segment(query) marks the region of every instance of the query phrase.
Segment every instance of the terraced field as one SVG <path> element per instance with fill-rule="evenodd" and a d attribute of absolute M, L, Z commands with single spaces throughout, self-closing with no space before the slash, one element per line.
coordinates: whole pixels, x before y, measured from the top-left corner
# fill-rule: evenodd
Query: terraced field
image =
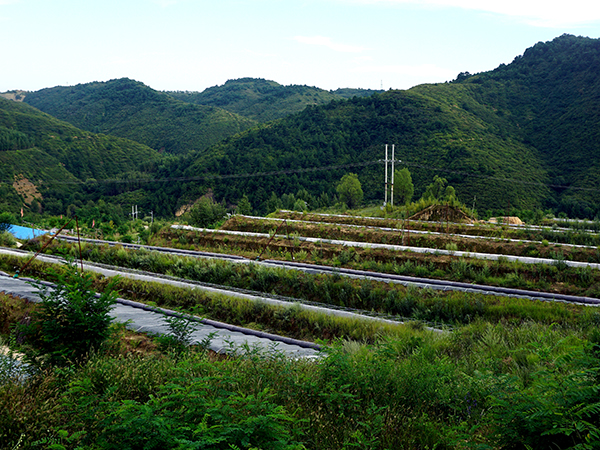
<path fill-rule="evenodd" d="M 57 439 L 50 430 L 66 430 L 60 436 L 80 445 L 132 433 L 139 439 L 140 407 L 164 418 L 160 398 L 188 405 L 180 393 L 199 388 L 234 394 L 244 401 L 239 414 L 277 409 L 266 423 L 285 421 L 287 432 L 278 439 L 296 443 L 281 448 L 466 449 L 518 448 L 525 443 L 532 448 L 595 448 L 600 441 L 598 422 L 598 359 L 600 344 L 598 301 L 600 281 L 594 247 L 580 247 L 576 241 L 593 242 L 596 234 L 571 230 L 416 222 L 408 224 L 378 219 L 284 214 L 270 219 L 232 216 L 219 231 L 183 226 L 166 227 L 151 236 L 149 246 L 89 240 L 55 240 L 43 250 L 48 255 L 68 256 L 123 275 L 116 285 L 120 297 L 154 307 L 163 307 L 252 329 L 317 343 L 325 351 L 313 361 L 290 359 L 282 355 L 262 356 L 251 350 L 219 362 L 193 353 L 187 356 L 136 357 L 110 354 L 94 356 L 83 366 L 57 372 L 48 388 L 42 383 L 27 396 L 14 384 L 0 400 L 9 420 L 0 419 L 0 433 L 13 448 L 20 439 L 30 444 L 29 434 Z M 0 269 L 13 274 L 28 258 L 2 251 Z M 35 260 L 27 270 L 28 275 L 52 279 L 46 262 Z M 124 413 L 131 419 L 125 431 L 106 418 L 122 418 Z M 27 251 L 40 250 L 47 236 L 25 243 Z M 108 284 L 107 278 L 95 274 L 94 287 L 101 292 Z M 15 408 L 24 399 L 38 407 Z M 83 422 L 86 433 L 78 434 Z"/>

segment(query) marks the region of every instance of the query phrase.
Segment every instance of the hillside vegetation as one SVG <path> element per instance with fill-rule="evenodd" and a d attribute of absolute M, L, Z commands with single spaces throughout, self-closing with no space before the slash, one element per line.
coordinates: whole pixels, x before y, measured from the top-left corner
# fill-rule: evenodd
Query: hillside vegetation
<path fill-rule="evenodd" d="M 314 87 L 295 85 L 284 86 L 274 81 L 252 78 L 243 78 L 234 80 L 228 80 L 224 85 L 211 87 L 201 92 L 168 92 L 171 96 L 190 103 L 220 107 L 233 112 L 260 122 L 266 122 L 299 112 L 309 106 L 325 104 L 335 100 L 357 96 L 367 96 L 377 92 L 372 90 L 354 89 L 339 89 L 335 91 L 328 91 Z"/>
<path fill-rule="evenodd" d="M 547 169 L 553 189 L 553 195 L 547 201 L 548 206 L 560 208 L 573 216 L 594 216 L 599 210 L 597 196 L 600 185 L 600 84 L 600 40 L 568 35 L 563 35 L 550 42 L 536 44 L 508 65 L 502 65 L 492 71 L 464 78 L 459 82 L 463 85 L 477 86 L 477 100 L 492 107 L 513 124 L 523 142 L 537 149 Z"/>
<path fill-rule="evenodd" d="M 600 40 L 564 35 L 549 42 L 536 44 L 508 65 L 502 65 L 493 71 L 477 74 L 462 73 L 451 83 L 420 85 L 408 90 L 377 92 L 349 89 L 326 91 L 305 86 L 283 86 L 271 81 L 248 78 L 230 81 L 202 92 L 160 93 L 129 79 L 50 89 L 27 94 L 24 101 L 92 130 L 124 136 L 177 155 L 167 155 L 160 163 L 147 168 L 152 174 L 142 176 L 132 157 L 110 165 L 131 182 L 152 177 L 162 183 L 139 183 L 93 190 L 91 199 L 115 195 L 112 202 L 136 202 L 145 208 L 167 214 L 209 192 L 219 204 L 236 205 L 245 195 L 255 211 L 264 213 L 292 194 L 310 204 L 308 208 L 331 206 L 337 201 L 335 187 L 345 173 L 356 173 L 362 185 L 365 203 L 382 204 L 384 145 L 395 144 L 397 168 L 408 167 L 413 178 L 415 199 L 422 195 L 435 176 L 444 177 L 455 189 L 458 200 L 480 211 L 545 210 L 591 219 L 600 213 L 597 195 L 600 185 L 599 136 L 600 124 L 600 82 L 596 76 L 600 67 Z M 32 132 L 0 123 L 0 147 L 18 152 L 31 146 Z M 85 163 L 79 168 L 62 161 L 66 169 L 80 179 L 103 176 L 95 173 L 103 165 Z M 211 106 L 195 105 L 187 102 L 212 104 L 252 117 L 257 121 Z"/>
<path fill-rule="evenodd" d="M 190 176 L 204 172 L 220 174 L 291 171 L 283 174 L 213 182 L 213 190 L 228 199 L 236 198 L 246 191 L 255 205 L 265 202 L 271 194 L 295 193 L 302 188 L 317 196 L 322 192 L 334 193 L 334 187 L 344 173 L 350 171 L 358 173 L 367 201 L 379 201 L 383 196 L 383 165 L 376 162 L 384 158 L 384 144 L 396 143 L 396 157 L 409 165 L 418 194 L 422 194 L 436 173 L 443 174 L 456 189 L 460 199 L 471 202 L 477 196 L 477 206 L 488 208 L 511 205 L 523 208 L 541 207 L 548 195 L 546 170 L 536 149 L 524 143 L 513 131 L 514 125 L 496 114 L 491 107 L 477 102 L 470 86 L 443 84 L 426 87 L 425 91 L 391 91 L 369 97 L 340 101 L 317 107 L 310 107 L 300 113 L 231 138 L 195 162 L 185 173 Z M 292 172 L 312 167 L 325 169 L 302 173 Z M 524 185 L 513 180 L 529 183 Z"/>
<path fill-rule="evenodd" d="M 128 173 L 140 173 L 147 170 L 159 156 L 157 152 L 146 146 L 132 141 L 111 136 L 94 134 L 76 128 L 26 104 L 0 98 L 0 143 L 4 143 L 0 151 L 0 204 L 1 208 L 15 211 L 23 204 L 12 185 L 16 179 L 24 177 L 32 182 L 46 199 L 45 206 L 56 204 L 58 214 L 78 197 L 80 202 L 84 198 L 81 185 L 84 181 L 92 185 L 95 181 L 116 178 L 126 179 Z"/>
<path fill-rule="evenodd" d="M 134 140 L 157 150 L 178 154 L 205 149 L 229 136 L 253 126 L 255 122 L 220 108 L 190 104 L 175 99 L 170 96 L 152 89 L 139 82 L 125 78 L 102 82 L 97 82 L 65 87 L 56 87 L 29 93 L 23 98 L 26 103 L 84 130 L 112 135 Z"/>
<path fill-rule="evenodd" d="M 355 98 L 312 107 L 264 127 L 237 136 L 218 146 L 204 158 L 199 158 L 189 173 L 254 173 L 372 162 L 383 158 L 384 144 L 396 144 L 396 157 L 409 167 L 415 184 L 415 194 L 420 195 L 435 175 L 443 176 L 455 187 L 459 199 L 481 209 L 548 208 L 574 216 L 594 217 L 600 210 L 595 198 L 600 184 L 598 131 L 600 118 L 598 70 L 600 66 L 600 40 L 564 35 L 550 42 L 537 44 L 508 65 L 502 65 L 493 71 L 474 75 L 463 73 L 452 83 L 423 85 L 404 91 L 391 91 L 365 98 Z M 383 168 L 380 164 L 307 173 L 293 173 L 263 178 L 246 178 L 213 187 L 220 195 L 228 199 L 236 192 L 247 192 L 253 204 L 264 202 L 272 193 L 296 192 L 303 187 L 315 196 L 324 191 L 333 192 L 334 183 L 347 171 L 356 171 L 364 188 L 366 201 L 380 201 L 383 196 Z"/>

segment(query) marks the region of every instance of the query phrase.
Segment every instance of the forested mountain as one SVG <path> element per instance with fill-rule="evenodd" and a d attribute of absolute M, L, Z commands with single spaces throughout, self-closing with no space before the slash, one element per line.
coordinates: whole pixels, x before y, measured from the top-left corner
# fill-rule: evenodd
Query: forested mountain
<path fill-rule="evenodd" d="M 44 207 L 50 212 L 63 213 L 67 205 L 76 201 L 83 202 L 89 189 L 97 190 L 97 181 L 116 178 L 124 181 L 130 178 L 138 179 L 151 169 L 160 157 L 159 153 L 142 144 L 113 136 L 99 135 L 78 129 L 28 105 L 0 98 L 0 209 L 17 210 L 23 203 L 15 188 L 19 184 L 19 180 L 27 180 L 22 183 L 24 189 L 37 190 L 43 197 Z"/>
<path fill-rule="evenodd" d="M 260 122 L 266 122 L 299 112 L 308 106 L 320 105 L 344 98 L 351 98 L 355 96 L 368 96 L 378 91 L 358 89 L 339 89 L 335 91 L 328 91 L 314 87 L 295 85 L 283 86 L 274 81 L 252 78 L 243 78 L 234 80 L 228 80 L 224 85 L 211 87 L 201 92 L 167 92 L 172 96 L 187 102 L 202 105 L 217 106 Z"/>
<path fill-rule="evenodd" d="M 415 196 L 419 196 L 436 175 L 446 178 L 455 188 L 459 200 L 479 209 L 548 208 L 577 217 L 593 217 L 600 214 L 600 78 L 600 40 L 564 35 L 549 42 L 536 44 L 515 60 L 492 71 L 473 75 L 461 72 L 454 82 L 418 86 L 404 91 L 388 91 L 365 96 L 351 90 L 337 94 L 306 87 L 282 87 L 271 81 L 249 79 L 235 80 L 201 93 L 178 93 L 188 101 L 196 101 L 197 94 L 229 108 L 233 105 L 262 120 L 281 107 L 280 118 L 227 137 L 210 147 L 163 158 L 160 163 L 139 169 L 135 164 L 139 157 L 113 161 L 115 172 L 126 171 L 130 184 L 86 187 L 86 198 L 96 199 L 117 194 L 114 201 L 136 201 L 144 208 L 169 216 L 180 206 L 212 189 L 215 199 L 234 205 L 246 194 L 256 211 L 266 212 L 285 194 L 299 194 L 314 205 L 332 201 L 338 180 L 348 172 L 358 173 L 367 202 L 380 203 L 383 199 L 383 170 L 384 144 L 395 144 L 397 167 L 409 167 L 415 186 Z M 157 117 L 171 117 L 172 105 L 190 112 L 201 106 L 187 104 L 127 79 L 58 89 L 55 99 L 64 114 L 72 114 L 91 124 L 99 118 L 123 118 L 123 134 L 136 132 L 140 137 L 156 128 Z M 79 179 L 105 177 L 94 172 L 106 167 L 108 159 L 92 164 L 82 161 L 75 164 L 68 160 L 67 153 L 79 147 L 68 147 L 83 131 L 68 131 L 60 142 L 65 154 L 55 154 L 39 145 L 40 134 L 52 150 L 52 140 L 43 133 L 36 133 L 33 120 L 24 128 L 0 121 L 0 147 L 16 155 L 35 147 L 64 164 L 64 168 Z M 181 123 L 174 119 L 160 123 L 167 135 L 175 142 Z M 107 146 L 109 142 L 88 133 L 85 142 Z M 133 113 L 137 104 L 153 114 Z M 161 182 L 133 182 L 150 176 Z M 302 101 L 311 98 L 324 104 L 307 105 Z M 137 119 L 126 123 L 125 110 Z M 292 103 L 302 110 L 290 115 Z M 2 175 L 4 181 L 14 176 L 14 172 Z M 25 96 L 25 101 L 35 99 L 36 93 Z M 85 93 L 78 104 L 76 92 Z M 297 90 L 297 96 L 284 94 Z"/>
<path fill-rule="evenodd" d="M 186 103 L 154 90 L 140 82 L 124 78 L 103 82 L 97 82 L 65 87 L 56 87 L 29 93 L 24 98 L 25 102 L 47 113 L 87 131 L 108 134 L 134 140 L 157 150 L 177 154 L 206 149 L 229 136 L 253 126 L 255 122 L 220 108 Z"/>
<path fill-rule="evenodd" d="M 476 102 L 472 86 L 456 84 L 427 85 L 419 90 L 391 91 L 369 97 L 334 102 L 324 106 L 310 107 L 298 114 L 287 117 L 260 129 L 254 129 L 231 138 L 195 162 L 185 173 L 188 177 L 200 173 L 222 174 L 291 171 L 287 174 L 211 181 L 214 191 L 232 201 L 247 191 L 257 205 L 266 202 L 271 194 L 293 193 L 305 188 L 314 196 L 322 192 L 334 195 L 336 182 L 347 172 L 358 173 L 367 201 L 381 201 L 383 197 L 383 164 L 377 162 L 384 158 L 384 144 L 395 144 L 396 157 L 409 167 L 418 193 L 422 193 L 435 175 L 444 176 L 455 187 L 461 200 L 486 208 L 513 206 L 524 208 L 540 207 L 549 194 L 547 173 L 538 151 L 521 140 L 513 124 L 496 113 L 492 107 Z M 320 168 L 316 171 L 296 172 L 305 168 Z"/>
<path fill-rule="evenodd" d="M 377 93 L 383 93 L 384 90 L 360 89 L 352 88 L 340 88 L 335 90 L 329 91 L 339 97 L 349 99 L 355 97 L 367 97 Z"/>
<path fill-rule="evenodd" d="M 572 216 L 593 217 L 600 212 L 600 204 L 597 200 L 600 184 L 600 40 L 564 35 L 550 42 L 535 45 L 508 65 L 503 65 L 492 71 L 475 75 L 461 73 L 453 83 L 423 85 L 404 91 L 391 91 L 365 98 L 356 98 L 308 108 L 302 112 L 231 138 L 197 160 L 187 174 L 209 173 L 220 174 L 265 172 L 361 163 L 366 166 L 360 167 L 244 178 L 226 183 L 212 182 L 213 190 L 231 201 L 245 192 L 252 196 L 255 204 L 265 203 L 272 192 L 279 194 L 305 188 L 314 195 L 326 190 L 332 195 L 335 182 L 347 171 L 358 172 L 367 200 L 383 200 L 383 166 L 369 163 L 382 158 L 385 143 L 396 145 L 396 157 L 403 160 L 413 174 L 417 194 L 421 193 L 435 175 L 446 177 L 462 201 L 480 208 L 552 208 L 557 212 L 563 211 Z"/>
<path fill-rule="evenodd" d="M 549 42 L 536 44 L 508 65 L 502 65 L 493 71 L 472 76 L 462 76 L 459 83 L 474 89 L 477 100 L 494 108 L 514 125 L 515 135 L 520 137 L 524 143 L 537 149 L 548 172 L 550 182 L 553 186 L 552 197 L 548 199 L 547 205 L 567 212 L 571 215 L 592 217 L 600 211 L 600 40 L 564 35 Z"/>

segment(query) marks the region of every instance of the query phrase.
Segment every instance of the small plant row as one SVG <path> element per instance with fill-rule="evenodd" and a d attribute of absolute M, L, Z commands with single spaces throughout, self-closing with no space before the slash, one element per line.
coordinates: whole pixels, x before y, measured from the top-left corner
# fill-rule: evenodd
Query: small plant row
<path fill-rule="evenodd" d="M 596 248 L 586 248 L 557 245 L 549 245 L 548 241 L 538 242 L 530 242 L 508 241 L 497 238 L 492 239 L 468 238 L 450 234 L 435 234 L 411 233 L 408 229 L 391 231 L 368 228 L 359 228 L 333 224 L 317 224 L 302 222 L 287 222 L 283 225 L 281 221 L 234 216 L 223 225 L 222 229 L 247 232 L 272 233 L 279 227 L 279 234 L 290 233 L 292 237 L 297 236 L 311 237 L 322 239 L 332 239 L 394 245 L 400 245 L 447 250 L 496 254 L 569 260 L 593 263 L 600 263 L 600 250 Z"/>
<path fill-rule="evenodd" d="M 561 219 L 547 219 L 542 222 L 544 225 L 552 227 L 568 228 L 589 232 L 600 232 L 600 220 L 597 218 L 594 220 Z"/>
<path fill-rule="evenodd" d="M 483 236 L 492 238 L 536 241 L 540 242 L 545 241 L 554 243 L 591 246 L 600 246 L 600 235 L 592 230 L 576 228 L 565 230 L 555 224 L 544 227 L 512 227 L 502 224 L 483 223 L 465 224 L 446 222 L 435 222 L 381 218 L 369 218 L 357 216 L 335 215 L 326 215 L 294 212 L 290 211 L 279 211 L 270 215 L 277 218 L 326 223 L 341 225 L 345 224 L 372 227 L 392 228 L 401 232 L 403 229 L 478 236 Z"/>
<path fill-rule="evenodd" d="M 239 264 L 211 259 L 187 258 L 172 256 L 156 252 L 127 250 L 123 248 L 84 244 L 82 250 L 85 259 L 96 262 L 164 274 L 216 285 L 242 289 L 294 298 L 298 300 L 368 311 L 436 324 L 459 325 L 481 319 L 493 322 L 534 320 L 544 323 L 556 323 L 566 327 L 583 327 L 600 322 L 600 314 L 593 308 L 547 302 L 536 302 L 524 299 L 484 295 L 454 291 L 440 291 L 428 289 L 406 288 L 400 285 L 370 280 L 359 280 L 337 275 L 318 275 L 282 268 L 276 268 L 253 264 Z M 51 252 L 74 255 L 78 253 L 78 247 L 68 243 L 56 244 L 49 246 Z M 395 268 L 399 272 L 413 270 L 417 267 L 408 262 Z M 211 315 L 216 314 L 222 309 L 224 315 L 228 308 L 218 307 L 210 309 Z M 455 271 L 468 271 L 474 269 L 467 267 L 451 267 Z M 193 304 L 183 302 L 188 310 Z M 212 317 L 227 321 L 228 317 Z M 251 321 L 252 313 L 246 318 Z"/>
<path fill-rule="evenodd" d="M 592 297 L 600 297 L 600 271 L 589 268 L 574 268 L 567 265 L 559 253 L 553 264 L 525 264 L 506 260 L 501 257 L 497 261 L 482 260 L 474 258 L 460 258 L 449 255 L 427 254 L 405 251 L 394 251 L 378 248 L 358 248 L 322 243 L 310 243 L 294 238 L 276 238 L 269 243 L 269 239 L 225 234 L 169 229 L 163 229 L 160 233 L 154 236 L 152 241 L 153 245 L 194 250 L 203 250 L 224 253 L 241 254 L 253 259 L 262 254 L 262 258 L 300 261 L 402 275 L 406 275 L 531 290 Z"/>
<path fill-rule="evenodd" d="M 183 288 L 156 282 L 144 282 L 123 277 L 117 280 L 104 277 L 94 273 L 89 273 L 93 289 L 99 292 L 105 292 L 109 289 L 114 290 L 119 296 L 152 306 L 164 307 L 223 322 L 299 339 L 313 341 L 330 341 L 336 339 L 346 339 L 372 343 L 383 336 L 397 336 L 403 333 L 401 323 L 384 322 L 357 317 L 353 318 L 335 316 L 300 308 L 298 303 L 291 303 L 287 306 L 280 306 L 223 295 L 207 293 L 200 290 Z M 61 267 L 48 263 L 35 261 L 28 270 L 28 275 L 55 283 L 64 272 Z M 0 255 L 0 267 L 8 271 L 22 264 L 26 261 L 20 257 Z M 416 320 L 410 324 L 412 328 L 423 329 L 423 323 Z M 11 312 L 0 307 L 0 315 Z"/>

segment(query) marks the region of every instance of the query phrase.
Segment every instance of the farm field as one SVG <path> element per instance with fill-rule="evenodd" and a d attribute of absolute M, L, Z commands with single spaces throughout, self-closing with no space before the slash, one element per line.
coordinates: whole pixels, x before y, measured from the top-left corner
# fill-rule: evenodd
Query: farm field
<path fill-rule="evenodd" d="M 320 343 L 327 349 L 318 361 L 292 360 L 275 354 L 267 358 L 248 349 L 246 354 L 222 358 L 198 348 L 176 355 L 147 342 L 152 351 L 136 352 L 120 337 L 68 373 L 52 370 L 39 380 L 30 395 L 12 406 L 28 384 L 3 384 L 2 407 L 7 408 L 9 421 L 0 422 L 0 435 L 13 446 L 18 442 L 54 442 L 67 447 L 111 448 L 117 436 L 134 446 L 151 439 L 170 449 L 189 438 L 189 428 L 205 426 L 193 416 L 210 414 L 214 440 L 236 435 L 232 442 L 252 442 L 264 448 L 445 448 L 449 449 L 535 448 L 593 448 L 599 441 L 597 387 L 600 312 L 593 306 L 454 291 L 426 289 L 335 273 L 335 269 L 353 269 L 587 296 L 597 299 L 598 271 L 591 263 L 589 267 L 568 267 L 566 252 L 549 264 L 524 264 L 503 260 L 492 261 L 456 256 L 457 247 L 472 241 L 444 233 L 409 237 L 412 245 L 445 250 L 445 254 L 404 252 L 301 241 L 304 236 L 371 243 L 402 242 L 402 232 L 368 227 L 349 227 L 342 223 L 285 222 L 234 216 L 223 225 L 224 230 L 268 234 L 264 237 L 221 234 L 217 232 L 166 227 L 151 236 L 150 245 L 243 256 L 242 260 L 225 260 L 82 242 L 80 255 L 87 261 L 286 299 L 290 306 L 280 307 L 223 297 L 209 297 L 200 292 L 122 278 L 113 287 L 120 296 L 256 329 Z M 366 315 L 398 320 L 399 324 L 343 319 L 303 311 L 297 306 L 304 303 L 354 311 Z M 524 244 L 557 252 L 568 248 L 566 244 L 503 242 L 477 238 L 471 240 L 503 255 L 519 254 Z M 322 273 L 258 264 L 257 259 L 334 266 L 334 272 Z M 187 416 L 169 406 L 184 391 L 208 399 Z M 55 240 L 44 251 L 49 254 L 79 257 L 79 246 L 72 242 Z M 11 273 L 23 263 L 23 258 L 0 255 L 0 269 Z M 153 426 L 160 417 L 166 431 L 142 438 L 138 431 Z M 51 279 L 46 263 L 33 262 L 29 274 Z M 109 281 L 94 275 L 94 288 L 102 292 Z M 43 238 L 25 245 L 30 252 L 41 248 Z M 216 414 L 216 405 L 228 405 L 228 417 Z M 433 227 L 437 224 L 411 223 L 411 229 Z M 490 233 L 513 232 L 486 226 Z M 248 414 L 265 424 L 261 429 Z"/>
<path fill-rule="evenodd" d="M 217 230 L 164 229 L 152 239 L 151 244 L 185 249 L 206 250 L 225 253 L 243 254 L 251 259 L 258 257 L 270 259 L 290 260 L 398 274 L 542 291 L 593 297 L 598 297 L 599 273 L 596 269 L 598 251 L 596 247 L 571 247 L 561 244 L 550 244 L 547 240 L 525 242 L 490 239 L 471 239 L 457 238 L 454 234 L 416 235 L 400 231 L 350 227 L 338 224 L 318 224 L 299 222 L 283 222 L 234 216 L 223 225 L 224 233 Z M 404 251 L 385 247 L 404 243 L 429 251 Z M 354 241 L 358 245 L 343 245 L 327 242 L 332 239 Z M 476 252 L 494 256 L 494 261 L 472 257 Z M 264 234 L 245 236 L 237 231 Z M 521 261 L 509 261 L 514 257 L 523 257 Z M 419 225 L 435 227 L 435 223 Z M 305 236 L 311 237 L 313 241 L 303 240 Z M 495 233 L 501 233 L 501 226 Z M 237 232 L 233 236 L 227 232 Z M 487 231 L 493 227 L 485 226 Z M 350 218 L 355 221 L 364 219 Z"/>
<path fill-rule="evenodd" d="M 0 95 L 0 450 L 538 450 L 600 450 L 600 150 L 598 109 L 600 40 L 568 33 L 596 33 L 593 13 L 569 4 L 570 14 L 552 18 L 553 5 L 533 10 L 475 4 L 431 8 L 412 2 L 356 2 L 337 11 L 338 1 L 307 9 L 305 2 L 209 4 L 163 0 L 143 8 L 97 9 L 93 24 L 83 8 L 18 10 L 31 2 L 9 2 L 3 26 L 11 36 L 7 57 L 11 71 L 26 69 L 26 62 L 49 61 L 44 71 L 30 70 Z M 546 33 L 562 21 L 562 36 L 533 45 L 490 71 L 471 73 L 460 67 L 460 51 L 492 59 L 542 26 Z M 109 55 L 106 64 L 85 64 L 73 75 L 73 53 L 83 62 L 86 53 L 64 43 L 89 45 L 94 23 L 105 28 L 115 22 L 122 32 L 94 40 L 94 59 Z M 19 17 L 26 17 L 28 28 L 51 24 L 53 32 L 44 35 L 53 57 L 34 57 L 38 44 L 21 49 Z M 89 82 L 80 78 L 97 67 L 114 68 L 116 60 L 128 78 Z M 287 80 L 321 82 L 329 89 L 245 76 L 253 63 L 250 75 L 271 77 L 285 69 Z M 373 69 L 382 73 L 380 89 L 352 88 L 375 82 Z M 52 79 L 73 80 L 80 84 L 52 86 Z M 133 50 L 137 57 L 121 57 L 113 50 Z M 302 36 L 289 35 L 295 19 Z M 412 64 L 409 42 L 418 44 Z M 384 30 L 392 30 L 398 39 L 387 39 Z M 406 26 L 395 26 L 403 12 Z"/>

